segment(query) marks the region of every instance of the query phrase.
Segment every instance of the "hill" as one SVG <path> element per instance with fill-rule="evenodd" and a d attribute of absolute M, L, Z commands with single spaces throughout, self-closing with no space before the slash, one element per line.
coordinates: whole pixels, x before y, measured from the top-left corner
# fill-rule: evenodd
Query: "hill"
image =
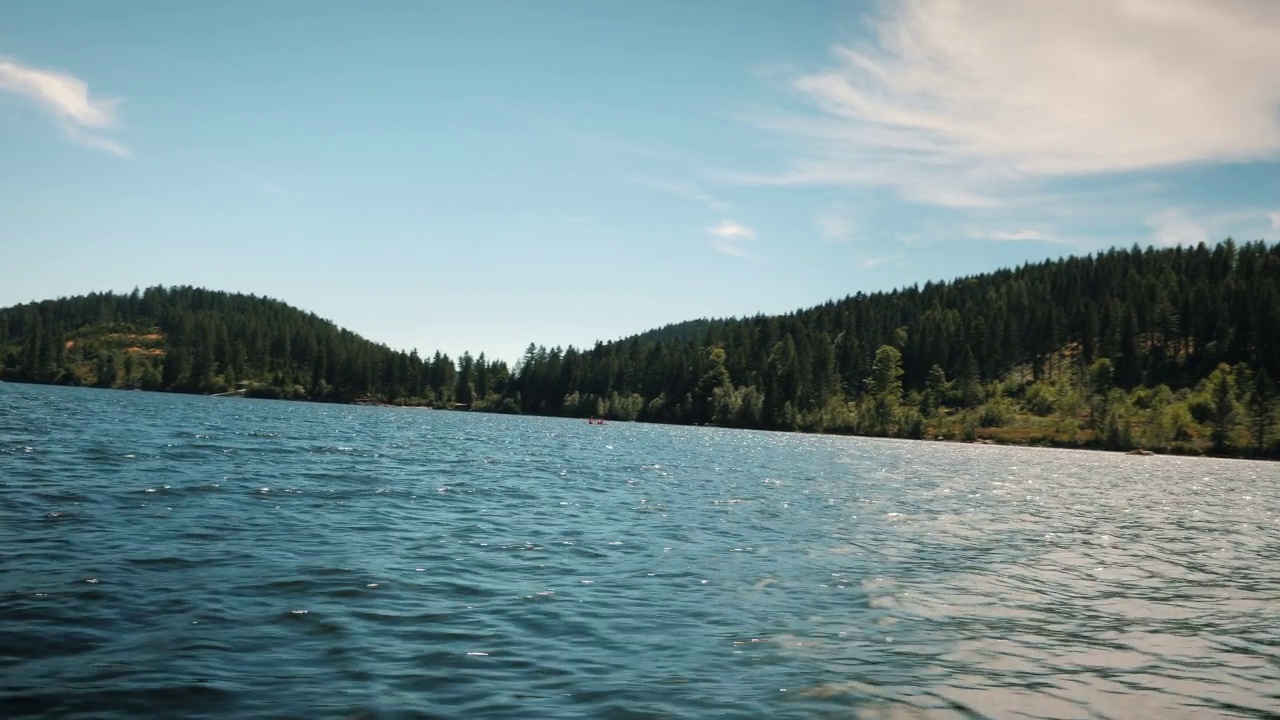
<path fill-rule="evenodd" d="M 1212 247 L 1113 250 L 880 293 L 854 295 L 786 315 L 688 321 L 588 349 L 530 347 L 515 369 L 465 354 L 456 361 L 438 353 L 429 359 L 387 348 L 276 300 L 183 287 L 100 294 L 33 303 L 0 310 L 0 379 L 206 393 L 239 391 L 258 396 L 337 401 L 368 401 L 539 414 L 820 432 L 1265 456 L 1278 455 L 1277 394 L 1271 378 L 1280 377 L 1280 249 L 1260 242 L 1238 245 L 1229 240 Z"/>
<path fill-rule="evenodd" d="M 255 396 L 335 401 L 382 400 L 416 404 L 468 404 L 491 395 L 500 399 L 509 375 L 506 365 L 464 355 L 459 363 L 440 353 L 429 359 L 376 344 L 319 317 L 269 298 L 184 287 L 154 287 L 126 295 L 103 293 L 31 303 L 0 310 L 0 379 L 6 380 L 199 393 L 243 392 Z"/>
<path fill-rule="evenodd" d="M 642 344 L 649 344 L 659 342 L 678 342 L 703 339 L 711 328 L 723 325 L 726 321 L 701 318 L 667 325 L 660 328 L 649 330 L 631 337 L 624 338 L 623 342 L 633 340 Z"/>
<path fill-rule="evenodd" d="M 913 437 L 937 437 L 1182 452 L 1276 453 L 1276 401 L 1271 379 L 1280 375 L 1280 249 L 1260 242 L 1240 246 L 1229 240 L 1212 247 L 1114 250 L 870 295 L 861 293 L 788 315 L 708 322 L 699 338 L 672 332 L 598 345 L 589 350 L 530 348 L 513 383 L 525 412 L 763 428 Z"/>

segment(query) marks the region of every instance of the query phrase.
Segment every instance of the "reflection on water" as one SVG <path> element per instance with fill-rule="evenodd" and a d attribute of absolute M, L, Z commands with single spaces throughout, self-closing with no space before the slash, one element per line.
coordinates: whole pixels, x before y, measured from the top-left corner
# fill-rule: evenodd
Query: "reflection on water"
<path fill-rule="evenodd" d="M 1151 718 L 1280 717 L 1280 467 L 1261 463 L 891 441 L 445 413 L 0 385 L 0 706 L 5 717 L 308 717 Z"/>

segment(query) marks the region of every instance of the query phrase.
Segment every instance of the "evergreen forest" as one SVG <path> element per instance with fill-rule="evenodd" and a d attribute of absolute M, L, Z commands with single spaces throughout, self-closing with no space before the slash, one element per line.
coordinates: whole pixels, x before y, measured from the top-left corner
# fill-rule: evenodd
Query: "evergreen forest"
<path fill-rule="evenodd" d="M 692 320 L 589 348 L 530 346 L 515 365 L 465 353 L 459 358 L 394 350 L 274 299 L 187 287 L 154 287 L 125 294 L 103 292 L 0 309 L 0 380 L 336 402 L 354 402 L 776 430 L 1280 458 L 1280 246 L 1228 240 L 1213 246 L 1120 249 L 873 294 L 861 293 L 784 315 Z"/>

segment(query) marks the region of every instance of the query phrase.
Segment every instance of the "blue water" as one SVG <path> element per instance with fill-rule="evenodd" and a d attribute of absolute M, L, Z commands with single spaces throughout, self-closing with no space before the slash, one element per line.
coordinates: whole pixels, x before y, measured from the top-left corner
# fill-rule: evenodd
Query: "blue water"
<path fill-rule="evenodd" d="M 0 717 L 671 718 L 1280 717 L 1280 466 L 1264 463 L 847 438 L 395 409 L 308 404 L 0 384 Z"/>

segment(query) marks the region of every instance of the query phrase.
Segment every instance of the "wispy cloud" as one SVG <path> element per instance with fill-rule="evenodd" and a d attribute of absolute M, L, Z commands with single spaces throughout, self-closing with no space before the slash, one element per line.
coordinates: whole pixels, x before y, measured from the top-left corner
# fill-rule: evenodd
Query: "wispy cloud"
<path fill-rule="evenodd" d="M 732 208 L 731 204 L 715 197 L 693 183 L 671 181 L 649 178 L 637 178 L 627 181 L 632 185 L 664 193 L 692 202 L 700 204 L 715 212 L 724 212 Z"/>
<path fill-rule="evenodd" d="M 826 143 L 821 131 L 816 129 L 814 155 L 826 154 L 825 158 L 810 157 L 796 162 L 790 169 L 775 174 L 730 172 L 717 174 L 717 180 L 731 184 L 787 187 L 810 186 L 831 186 L 862 187 L 879 185 L 895 187 L 903 197 L 914 202 L 956 209 L 979 209 L 1000 207 L 1006 202 L 986 189 L 979 189 L 975 180 L 967 177 L 956 167 L 946 167 L 939 163 L 917 167 L 903 160 L 890 157 L 879 149 L 872 146 L 861 147 L 858 152 L 851 148 L 821 147 Z"/>
<path fill-rule="evenodd" d="M 859 225 L 850 209 L 845 204 L 832 204 L 820 212 L 815 219 L 815 223 L 823 237 L 833 242 L 840 243 L 849 243 L 855 240 Z"/>
<path fill-rule="evenodd" d="M 132 151 L 118 142 L 109 138 L 85 132 L 77 127 L 63 124 L 62 129 L 67 138 L 78 144 L 124 158 L 132 158 Z"/>
<path fill-rule="evenodd" d="M 993 229 L 970 229 L 966 234 L 970 239 L 987 240 L 999 242 L 1061 242 L 1060 238 L 1054 234 L 1049 232 L 1032 228 L 1010 229 L 997 228 Z"/>
<path fill-rule="evenodd" d="M 731 256 L 745 258 L 750 257 L 750 253 L 739 245 L 729 241 L 718 239 L 711 242 L 711 247 L 720 253 Z"/>
<path fill-rule="evenodd" d="M 887 256 L 871 256 L 863 257 L 855 262 L 856 267 L 860 269 L 871 269 L 894 261 L 898 259 L 901 255 L 896 254 Z"/>
<path fill-rule="evenodd" d="M 69 140 L 86 146 L 122 157 L 129 157 L 132 153 L 117 141 L 89 131 L 111 129 L 117 125 L 116 109 L 120 101 L 112 99 L 107 100 L 91 98 L 87 83 L 73 75 L 23 64 L 11 59 L 0 57 L 0 89 L 25 97 L 34 102 L 53 117 Z"/>
<path fill-rule="evenodd" d="M 871 40 L 835 48 L 830 67 L 794 78 L 792 86 L 812 107 L 810 114 L 759 113 L 753 121 L 803 139 L 804 154 L 779 173 L 738 176 L 738 181 L 784 185 L 890 186 L 913 202 L 956 208 L 991 208 L 1052 178 L 1143 170 L 1200 162 L 1232 162 L 1280 156 L 1280 54 L 1280 3 L 1263 0 L 1078 0 L 1068 3 L 1018 0 L 903 0 L 889 4 L 874 20 Z"/>
<path fill-rule="evenodd" d="M 971 229 L 965 234 L 972 239 L 1001 243 L 1028 242 L 1065 246 L 1076 251 L 1086 252 L 1097 248 L 1102 238 L 1068 234 L 1063 234 L 1057 231 L 1031 228 L 1009 229 L 997 227 L 992 229 Z"/>
<path fill-rule="evenodd" d="M 1006 242 L 1013 241 L 1046 241 L 1051 238 L 1045 233 L 1032 229 L 1022 229 L 1020 230 L 998 230 L 988 232 L 982 235 L 987 239 Z"/>
<path fill-rule="evenodd" d="M 1209 233 L 1201 223 L 1191 218 L 1184 208 L 1171 207 L 1149 215 L 1144 222 L 1151 230 L 1150 241 L 1157 246 L 1174 247 L 1181 245 L 1193 246 L 1209 240 Z"/>
<path fill-rule="evenodd" d="M 714 249 L 723 254 L 738 257 L 749 257 L 750 255 L 740 243 L 744 241 L 754 240 L 757 235 L 753 229 L 740 223 L 726 219 L 706 231 L 713 237 L 711 245 Z"/>
<path fill-rule="evenodd" d="M 716 226 L 708 229 L 709 233 L 716 237 L 728 240 L 733 240 L 754 239 L 757 233 L 751 228 L 742 224 L 729 220 L 724 220 Z"/>
<path fill-rule="evenodd" d="M 1264 238 L 1269 230 L 1280 229 L 1280 214 L 1257 208 L 1219 210 L 1171 206 L 1149 214 L 1144 219 L 1144 223 L 1151 230 L 1149 240 L 1154 244 L 1163 246 L 1194 245 L 1200 242 L 1212 243 L 1230 237 L 1240 240 L 1255 240 Z"/>

